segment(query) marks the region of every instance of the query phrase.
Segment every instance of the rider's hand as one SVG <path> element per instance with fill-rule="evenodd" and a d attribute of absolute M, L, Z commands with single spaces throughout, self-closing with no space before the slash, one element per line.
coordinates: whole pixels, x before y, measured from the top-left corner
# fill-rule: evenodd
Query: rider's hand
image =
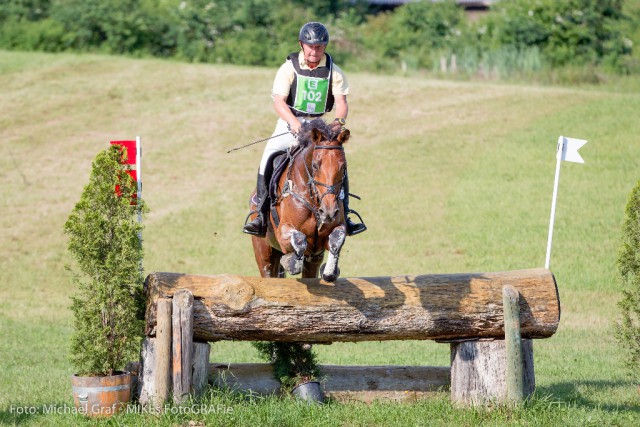
<path fill-rule="evenodd" d="M 333 130 L 336 132 L 341 132 L 345 130 L 346 130 L 346 119 L 344 118 L 340 118 L 338 117 L 333 121 L 331 125 Z"/>
<path fill-rule="evenodd" d="M 336 132 L 341 132 L 345 130 L 346 128 L 346 126 L 336 121 L 335 121 L 331 123 L 331 125 L 332 129 Z"/>
<path fill-rule="evenodd" d="M 292 134 L 297 135 L 300 131 L 301 127 L 301 123 L 297 120 L 294 120 L 293 123 L 289 123 L 289 127 Z"/>

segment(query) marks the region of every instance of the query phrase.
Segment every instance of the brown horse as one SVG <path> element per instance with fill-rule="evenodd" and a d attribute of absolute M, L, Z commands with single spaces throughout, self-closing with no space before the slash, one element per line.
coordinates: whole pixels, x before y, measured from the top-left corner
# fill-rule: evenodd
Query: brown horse
<path fill-rule="evenodd" d="M 304 124 L 298 138 L 302 149 L 293 158 L 278 180 L 274 210 L 277 215 L 269 214 L 267 235 L 263 238 L 252 236 L 252 240 L 256 261 L 262 277 L 282 277 L 285 271 L 292 275 L 302 273 L 303 278 L 316 278 L 324 256 L 325 249 L 329 251 L 329 256 L 321 274 L 323 279 L 329 282 L 335 281 L 339 275 L 338 260 L 346 235 L 344 212 L 341 196 L 347 164 L 343 146 L 350 137 L 350 131 L 337 129 L 320 119 Z M 256 210 L 255 197 L 252 197 L 251 209 Z"/>

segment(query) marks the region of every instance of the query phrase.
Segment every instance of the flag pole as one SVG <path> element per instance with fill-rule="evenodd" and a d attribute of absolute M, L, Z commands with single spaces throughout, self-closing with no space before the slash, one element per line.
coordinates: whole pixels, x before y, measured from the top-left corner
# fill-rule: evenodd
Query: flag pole
<path fill-rule="evenodd" d="M 137 188 L 137 198 L 140 200 L 142 197 L 142 191 L 141 168 L 141 137 L 136 135 L 136 172 L 137 180 L 136 184 Z M 141 223 L 142 221 L 142 213 L 139 209 L 138 214 L 138 222 Z M 140 238 L 141 240 L 141 235 Z"/>
<path fill-rule="evenodd" d="M 562 153 L 564 149 L 565 139 L 563 136 L 560 136 L 558 140 L 557 149 L 557 161 L 555 175 L 554 186 L 551 209 L 549 230 L 545 263 L 545 268 L 549 270 L 551 252 L 553 231 L 555 216 L 556 205 L 558 186 L 559 182 L 560 170 L 562 159 Z"/>
<path fill-rule="evenodd" d="M 142 200 L 142 191 L 141 168 L 141 158 L 142 154 L 141 149 L 141 137 L 136 135 L 136 172 L 137 180 L 136 184 L 137 188 L 137 200 L 140 201 Z M 144 276 L 143 262 L 141 258 L 139 267 L 141 276 Z M 138 223 L 141 224 L 142 222 L 142 213 L 141 209 L 138 209 Z M 143 241 L 142 238 L 142 233 L 141 231 L 137 233 L 141 246 Z"/>

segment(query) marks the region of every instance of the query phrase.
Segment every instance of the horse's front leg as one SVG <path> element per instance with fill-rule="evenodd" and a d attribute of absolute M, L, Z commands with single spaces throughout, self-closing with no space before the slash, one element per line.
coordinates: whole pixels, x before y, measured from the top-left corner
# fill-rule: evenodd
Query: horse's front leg
<path fill-rule="evenodd" d="M 281 228 L 281 232 L 278 241 L 285 255 L 280 260 L 281 265 L 286 269 L 289 274 L 294 275 L 300 274 L 302 270 L 303 264 L 304 253 L 307 247 L 307 236 L 295 228 L 284 224 Z"/>
<path fill-rule="evenodd" d="M 335 228 L 330 234 L 327 240 L 326 247 L 329 253 L 327 261 L 321 271 L 322 279 L 328 282 L 332 282 L 336 280 L 340 273 L 338 263 L 339 255 L 346 238 L 346 227 L 342 225 Z"/>

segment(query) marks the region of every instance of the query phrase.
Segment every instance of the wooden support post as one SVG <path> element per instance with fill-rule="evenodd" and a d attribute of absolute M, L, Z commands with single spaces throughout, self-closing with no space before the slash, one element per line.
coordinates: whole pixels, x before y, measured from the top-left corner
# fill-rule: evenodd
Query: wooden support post
<path fill-rule="evenodd" d="M 172 301 L 169 299 L 162 298 L 158 300 L 158 327 L 156 337 L 156 353 L 155 374 L 156 393 L 154 397 L 154 406 L 158 408 L 163 406 L 169 398 L 170 393 L 172 389 L 171 384 L 171 379 L 172 373 L 171 369 L 172 319 Z"/>
<path fill-rule="evenodd" d="M 522 339 L 520 335 L 520 298 L 517 290 L 511 286 L 505 285 L 503 289 L 504 340 L 479 340 L 451 343 L 451 400 L 466 405 L 482 405 L 487 403 L 508 401 L 517 402 L 529 397 L 535 389 L 535 381 L 533 351 L 533 343 L 531 339 Z"/>
<path fill-rule="evenodd" d="M 467 341 L 451 344 L 451 401 L 465 405 L 481 405 L 494 402 L 503 402 L 508 400 L 507 387 L 507 353 L 504 339 L 490 341 Z M 533 366 L 533 340 L 523 338 L 522 348 L 523 397 L 530 397 L 535 388 L 535 376 Z"/>
<path fill-rule="evenodd" d="M 147 337 L 143 340 L 141 352 L 141 365 L 139 369 L 138 387 L 139 399 L 140 404 L 146 407 L 152 404 L 152 399 L 156 394 L 155 377 L 154 373 L 156 360 L 155 344 L 156 338 Z"/>
<path fill-rule="evenodd" d="M 180 289 L 173 296 L 172 334 L 173 338 L 172 365 L 173 393 L 173 400 L 177 405 L 185 402 L 191 390 L 192 382 L 193 333 L 193 294 L 188 289 Z"/>
<path fill-rule="evenodd" d="M 520 330 L 519 297 L 518 291 L 511 286 L 508 285 L 503 288 L 503 302 L 506 355 L 506 375 L 507 399 L 515 403 L 522 402 L 524 397 L 523 360 Z"/>
<path fill-rule="evenodd" d="M 193 374 L 192 379 L 193 387 L 193 391 L 196 396 L 200 395 L 205 391 L 208 384 L 210 348 L 210 345 L 207 343 L 194 342 L 193 363 Z"/>
<path fill-rule="evenodd" d="M 507 363 L 505 340 L 497 340 L 483 341 L 477 340 L 455 343 L 451 343 L 451 400 L 456 403 L 464 405 L 481 405 L 498 402 L 503 402 L 507 400 L 506 368 Z M 522 339 L 523 367 L 523 380 L 524 396 L 528 397 L 533 393 L 535 386 L 532 339 Z"/>

